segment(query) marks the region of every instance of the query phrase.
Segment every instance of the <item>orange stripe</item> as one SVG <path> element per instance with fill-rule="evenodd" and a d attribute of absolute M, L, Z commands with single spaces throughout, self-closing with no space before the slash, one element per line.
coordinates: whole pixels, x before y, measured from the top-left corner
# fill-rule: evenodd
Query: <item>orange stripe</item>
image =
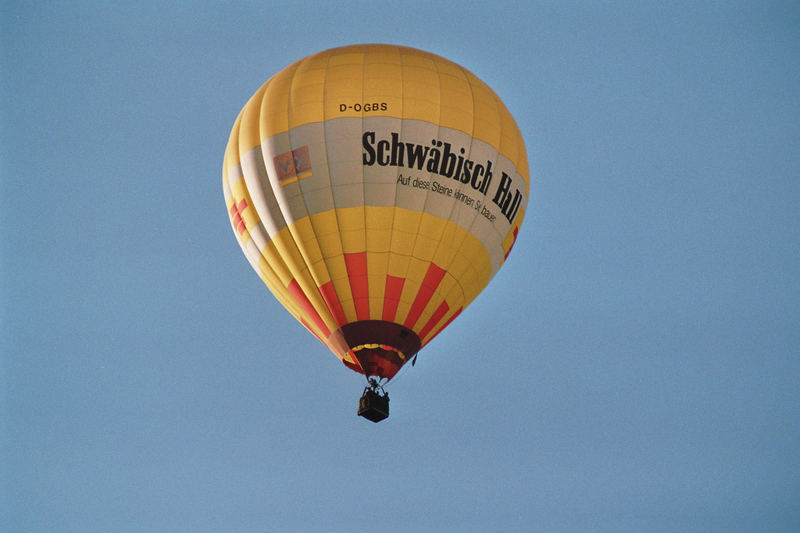
<path fill-rule="evenodd" d="M 386 280 L 383 313 L 382 318 L 386 321 L 393 322 L 395 317 L 405 279 L 403 278 L 387 275 Z"/>
<path fill-rule="evenodd" d="M 293 279 L 286 288 L 305 312 L 312 320 L 324 335 L 326 338 L 330 336 L 330 331 L 299 285 L 296 279 Z"/>
<path fill-rule="evenodd" d="M 367 263 L 366 252 L 344 254 L 345 261 L 357 316 L 358 320 L 369 320 L 370 316 L 369 307 L 369 294 L 367 272 Z"/>
<path fill-rule="evenodd" d="M 420 338 L 424 338 L 433 328 L 441 319 L 446 313 L 450 309 L 446 301 L 443 301 L 434 313 L 420 332 L 419 335 Z"/>
<path fill-rule="evenodd" d="M 320 292 L 338 326 L 342 326 L 347 322 L 340 302 L 337 295 L 332 280 L 319 287 Z"/>
<path fill-rule="evenodd" d="M 444 276 L 446 271 L 442 269 L 433 263 L 430 263 L 424 279 L 415 299 L 409 311 L 409 313 L 404 324 L 407 328 L 412 329 Z"/>

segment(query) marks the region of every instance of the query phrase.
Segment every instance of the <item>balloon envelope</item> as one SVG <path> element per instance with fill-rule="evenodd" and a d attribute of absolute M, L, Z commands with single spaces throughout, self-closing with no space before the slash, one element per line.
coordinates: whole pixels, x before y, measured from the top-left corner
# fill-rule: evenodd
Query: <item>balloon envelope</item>
<path fill-rule="evenodd" d="M 324 51 L 296 62 L 270 78 L 244 106 L 232 129 L 223 164 L 223 191 L 233 230 L 247 259 L 277 299 L 348 367 L 369 376 L 389 379 L 471 303 L 503 264 L 515 242 L 527 206 L 529 185 L 526 151 L 517 124 L 496 94 L 469 71 L 439 56 L 406 47 L 387 45 L 356 45 Z"/>

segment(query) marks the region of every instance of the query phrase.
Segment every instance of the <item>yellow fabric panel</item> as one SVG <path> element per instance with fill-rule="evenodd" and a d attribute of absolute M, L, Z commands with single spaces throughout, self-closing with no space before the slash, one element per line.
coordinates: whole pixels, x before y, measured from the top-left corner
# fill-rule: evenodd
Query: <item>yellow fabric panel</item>
<path fill-rule="evenodd" d="M 457 250 L 457 244 L 464 239 L 462 235 L 460 240 L 456 241 L 458 232 L 463 232 L 465 231 L 453 223 L 447 223 L 441 237 L 439 245 L 434 256 L 433 262 L 442 268 L 448 270 Z"/>
<path fill-rule="evenodd" d="M 404 322 L 415 299 L 420 289 L 430 263 L 411 257 L 407 271 L 404 275 L 405 281 L 398 306 L 395 320 L 399 323 Z M 419 331 L 419 326 L 415 328 Z"/>
<path fill-rule="evenodd" d="M 499 150 L 500 140 L 501 133 L 497 100 L 495 96 L 490 89 L 478 80 L 478 83 L 473 83 L 472 87 L 474 111 L 474 124 L 472 134 L 474 138 L 482 140 Z"/>
<path fill-rule="evenodd" d="M 488 253 L 480 242 L 469 234 L 467 234 L 456 252 L 450 265 L 448 271 L 458 282 L 462 289 L 464 294 L 464 298 L 469 302 L 483 289 L 488 282 L 488 276 L 482 279 L 477 276 L 476 267 L 482 270 L 486 268 L 492 269 Z"/>
<path fill-rule="evenodd" d="M 484 286 L 488 283 L 492 274 L 492 269 L 491 265 L 487 264 L 482 267 L 476 268 L 476 274 L 479 282 L 484 284 L 478 289 L 476 289 L 476 294 L 482 290 Z"/>
<path fill-rule="evenodd" d="M 275 247 L 278 256 L 275 260 L 283 263 L 291 273 L 291 277 L 297 277 L 302 270 L 306 267 L 302 256 L 297 248 L 288 228 L 284 228 L 276 235 L 270 241 Z M 270 261 L 271 265 L 274 262 Z"/>
<path fill-rule="evenodd" d="M 322 254 L 326 258 L 343 255 L 343 253 L 337 218 L 334 210 L 330 210 L 322 213 L 311 215 L 311 219 L 312 227 Z"/>
<path fill-rule="evenodd" d="M 348 275 L 344 258 L 342 254 L 326 258 L 326 263 L 331 280 L 335 280 L 348 279 Z M 350 293 L 349 286 L 346 292 Z"/>
<path fill-rule="evenodd" d="M 391 251 L 398 254 L 407 255 L 412 255 L 420 221 L 422 217 L 422 213 L 395 207 L 392 227 L 391 244 Z"/>
<path fill-rule="evenodd" d="M 333 283 L 334 289 L 341 304 L 347 321 L 356 321 L 356 313 L 344 256 L 341 254 L 335 256 L 327 256 L 326 263 L 331 280 Z"/>
<path fill-rule="evenodd" d="M 346 46 L 328 51 L 330 54 L 328 61 L 328 69 L 341 66 L 363 66 L 365 50 L 368 47 L 364 45 L 354 45 L 352 46 Z"/>
<path fill-rule="evenodd" d="M 303 263 L 309 268 L 310 275 L 317 286 L 321 286 L 328 277 L 326 269 L 320 272 L 315 266 L 320 264 L 323 258 L 318 242 L 313 232 L 313 227 L 309 217 L 305 217 L 292 224 L 289 229 L 300 254 L 301 254 Z"/>
<path fill-rule="evenodd" d="M 420 120 L 435 123 L 439 122 L 439 106 L 440 102 L 439 77 L 432 63 L 429 59 L 420 60 L 423 66 L 418 66 L 404 59 L 403 72 L 402 78 L 403 82 L 403 118 Z"/>
<path fill-rule="evenodd" d="M 271 267 L 263 255 L 259 259 L 259 268 L 258 272 L 261 279 L 268 287 L 273 294 L 275 294 L 277 290 L 283 291 L 284 285 L 281 279 Z M 277 294 L 276 297 L 280 299 Z"/>
<path fill-rule="evenodd" d="M 517 171 L 522 177 L 525 182 L 526 186 L 525 191 L 529 199 L 530 197 L 530 182 L 529 169 L 526 151 L 523 142 L 520 137 L 521 149 L 518 160 L 516 163 L 516 167 Z"/>
<path fill-rule="evenodd" d="M 288 98 L 294 74 L 298 64 L 296 63 L 274 75 L 265 85 L 263 103 L 259 102 L 260 110 L 260 140 L 250 148 L 260 145 L 262 141 L 267 139 L 275 132 L 284 132 L 289 130 L 289 105 Z M 241 141 L 239 146 L 245 146 Z M 244 149 L 241 153 L 245 153 Z"/>
<path fill-rule="evenodd" d="M 425 69 L 435 70 L 434 61 L 440 61 L 441 59 L 429 53 L 419 50 L 411 48 L 401 48 L 402 60 L 404 66 L 416 67 L 427 68 Z"/>
<path fill-rule="evenodd" d="M 366 239 L 366 250 L 370 252 L 388 252 L 390 248 L 392 233 L 390 229 L 382 230 L 384 229 L 377 229 L 367 228 Z"/>
<path fill-rule="evenodd" d="M 404 278 L 408 269 L 408 266 L 410 262 L 410 255 L 401 255 L 394 252 L 394 247 L 393 252 L 389 254 L 388 274 L 397 277 Z"/>
<path fill-rule="evenodd" d="M 392 234 L 392 225 L 394 217 L 394 208 L 365 206 L 366 236 L 366 250 L 369 252 L 388 252 L 390 249 Z"/>
<path fill-rule="evenodd" d="M 292 276 L 276 249 L 274 242 L 269 241 L 260 252 L 266 262 L 279 278 L 283 287 L 287 286 L 291 280 Z"/>
<path fill-rule="evenodd" d="M 241 162 L 241 156 L 253 148 L 260 145 L 261 141 L 260 128 L 262 103 L 264 99 L 264 95 L 269 83 L 269 82 L 260 88 L 248 102 L 242 110 L 239 118 L 238 133 L 238 151 L 236 163 Z"/>
<path fill-rule="evenodd" d="M 365 225 L 365 208 L 362 206 L 358 207 L 340 208 L 336 209 L 336 215 L 338 222 L 340 231 L 357 230 L 364 231 Z"/>
<path fill-rule="evenodd" d="M 376 320 L 382 319 L 383 303 L 385 293 L 386 277 L 388 271 L 389 253 L 375 253 L 367 252 L 368 289 L 369 293 L 370 318 Z"/>
<path fill-rule="evenodd" d="M 318 286 L 321 286 L 331 281 L 330 272 L 327 263 L 323 260 L 321 260 L 311 264 L 310 269 L 315 275 L 315 280 Z"/>
<path fill-rule="evenodd" d="M 408 314 L 410 308 L 419 289 L 420 285 L 419 283 L 415 284 L 407 279 L 404 284 L 400 299 L 397 308 L 395 318 L 395 323 L 403 323 Z"/>
<path fill-rule="evenodd" d="M 290 129 L 303 124 L 323 121 L 325 116 L 323 95 L 327 69 L 326 71 L 327 59 L 313 57 L 307 60 L 300 62 L 295 72 L 290 91 L 289 123 Z"/>
<path fill-rule="evenodd" d="M 461 290 L 460 286 L 452 275 L 446 274 L 443 278 L 439 286 L 436 291 L 436 294 L 439 295 L 439 299 L 446 299 L 456 287 L 459 291 Z M 448 303 L 452 309 L 453 305 L 448 302 Z"/>
<path fill-rule="evenodd" d="M 412 257 L 409 264 L 408 271 L 406 275 L 406 285 L 412 284 L 416 285 L 416 289 L 413 290 L 413 296 L 417 293 L 421 284 L 424 279 L 429 267 L 429 262 L 427 261 Z M 406 289 L 404 286 L 404 293 Z"/>
<path fill-rule="evenodd" d="M 238 149 L 239 147 L 239 128 L 242 112 L 240 111 L 236 119 L 231 131 L 223 160 L 223 180 L 228 179 L 229 170 L 239 164 L 240 160 Z"/>
<path fill-rule="evenodd" d="M 498 147 L 498 151 L 508 157 L 517 167 L 517 162 L 520 158 L 521 138 L 518 132 L 516 123 L 506 109 L 504 104 L 498 98 L 497 103 L 499 112 L 500 128 L 500 143 Z"/>
<path fill-rule="evenodd" d="M 336 256 L 341 256 L 343 253 L 342 244 L 340 235 L 338 231 L 335 233 L 331 233 L 324 235 L 317 235 L 319 245 L 322 252 L 325 257 L 328 258 Z"/>
<path fill-rule="evenodd" d="M 463 275 L 461 280 L 465 295 L 466 304 L 471 303 L 485 286 L 488 282 L 488 277 L 480 277 L 474 267 L 469 266 Z"/>
<path fill-rule="evenodd" d="M 305 217 L 295 222 L 292 226 L 292 231 L 296 241 L 305 260 L 306 264 L 312 264 L 323 259 L 323 255 L 321 250 L 312 225 L 310 217 Z"/>
<path fill-rule="evenodd" d="M 420 212 L 399 208 L 395 208 L 395 211 L 393 221 L 393 229 L 406 233 L 416 234 L 423 214 Z"/>
<path fill-rule="evenodd" d="M 459 284 L 455 284 L 450 290 L 446 297 L 447 300 L 450 305 L 449 314 L 451 314 L 456 311 L 460 308 L 465 308 L 468 304 L 462 286 Z"/>
<path fill-rule="evenodd" d="M 439 240 L 445 228 L 448 223 L 448 221 L 428 213 L 422 213 L 420 221 L 419 233 L 420 235 Z"/>
<path fill-rule="evenodd" d="M 385 116 L 390 116 L 401 119 L 403 115 L 403 94 L 402 71 L 399 54 L 394 57 L 389 57 L 385 54 L 380 54 L 380 58 L 387 62 L 375 62 L 376 58 L 364 64 L 364 91 L 365 99 L 364 104 L 386 104 L 386 110 L 379 107 L 380 115 Z M 374 56 L 366 56 L 370 59 Z"/>
<path fill-rule="evenodd" d="M 363 92 L 363 66 L 361 60 L 357 64 L 343 63 L 336 61 L 343 57 L 333 55 L 327 69 L 324 95 L 325 101 L 325 119 L 345 117 L 362 117 L 362 111 L 351 108 L 344 111 L 340 111 L 339 104 L 351 105 L 362 102 Z"/>
<path fill-rule="evenodd" d="M 349 351 L 341 355 L 336 354 L 341 360 L 349 362 L 349 363 L 354 365 L 358 364 L 354 357 L 351 355 Z"/>
<path fill-rule="evenodd" d="M 364 229 L 358 230 L 342 230 L 340 235 L 341 237 L 343 250 L 346 254 L 363 252 L 366 248 L 366 237 Z"/>
<path fill-rule="evenodd" d="M 395 228 L 392 232 L 391 237 L 391 251 L 397 254 L 408 256 L 412 255 L 416 238 L 416 233 L 404 232 Z"/>
<path fill-rule="evenodd" d="M 442 63 L 439 67 L 439 77 L 442 95 L 439 125 L 469 133 L 473 131 L 473 104 L 472 91 L 466 77 L 461 69 L 455 66 Z"/>
<path fill-rule="evenodd" d="M 432 239 L 426 236 L 419 234 L 416 239 L 412 255 L 416 258 L 428 262 L 432 261 L 439 244 L 439 239 Z"/>
<path fill-rule="evenodd" d="M 357 320 L 357 316 L 353 298 L 349 282 L 349 279 L 346 274 L 343 278 L 336 278 L 332 279 L 334 286 L 336 292 L 343 310 L 345 317 L 348 322 L 353 322 Z"/>
<path fill-rule="evenodd" d="M 367 225 L 370 228 L 384 230 L 392 228 L 395 214 L 395 208 L 391 207 L 386 207 L 364 206 Z"/>
<path fill-rule="evenodd" d="M 458 255 L 462 255 L 467 259 L 470 264 L 474 265 L 485 264 L 489 263 L 488 258 L 488 253 L 481 243 L 477 239 L 468 237 L 464 239 L 464 240 L 459 248 Z"/>

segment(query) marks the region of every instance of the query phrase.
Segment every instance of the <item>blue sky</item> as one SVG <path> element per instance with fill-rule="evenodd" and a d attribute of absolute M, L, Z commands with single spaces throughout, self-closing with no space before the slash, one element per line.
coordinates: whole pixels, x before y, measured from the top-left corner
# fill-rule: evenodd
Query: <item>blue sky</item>
<path fill-rule="evenodd" d="M 7 3 L 0 7 L 1 81 L 0 309 L 2 497 L 0 531 L 797 531 L 800 511 L 800 8 L 789 2 L 668 3 L 628 2 L 448 2 L 218 3 Z M 513 254 L 486 291 L 391 384 L 392 416 L 376 426 L 354 415 L 362 382 L 287 314 L 261 284 L 238 249 L 225 212 L 221 187 L 222 154 L 237 110 L 269 76 L 301 57 L 330 47 L 361 42 L 385 42 L 413 46 L 447 57 L 479 75 L 503 98 L 524 133 L 532 172 L 529 210 Z"/>

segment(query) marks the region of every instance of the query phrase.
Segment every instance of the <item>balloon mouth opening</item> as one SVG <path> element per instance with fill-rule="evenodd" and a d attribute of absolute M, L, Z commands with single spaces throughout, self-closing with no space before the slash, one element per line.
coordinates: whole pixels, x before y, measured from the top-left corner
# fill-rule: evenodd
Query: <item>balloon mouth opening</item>
<path fill-rule="evenodd" d="M 346 324 L 331 334 L 327 343 L 347 367 L 366 376 L 389 380 L 420 350 L 421 343 L 418 335 L 410 329 L 400 324 L 377 320 L 365 320 Z"/>

